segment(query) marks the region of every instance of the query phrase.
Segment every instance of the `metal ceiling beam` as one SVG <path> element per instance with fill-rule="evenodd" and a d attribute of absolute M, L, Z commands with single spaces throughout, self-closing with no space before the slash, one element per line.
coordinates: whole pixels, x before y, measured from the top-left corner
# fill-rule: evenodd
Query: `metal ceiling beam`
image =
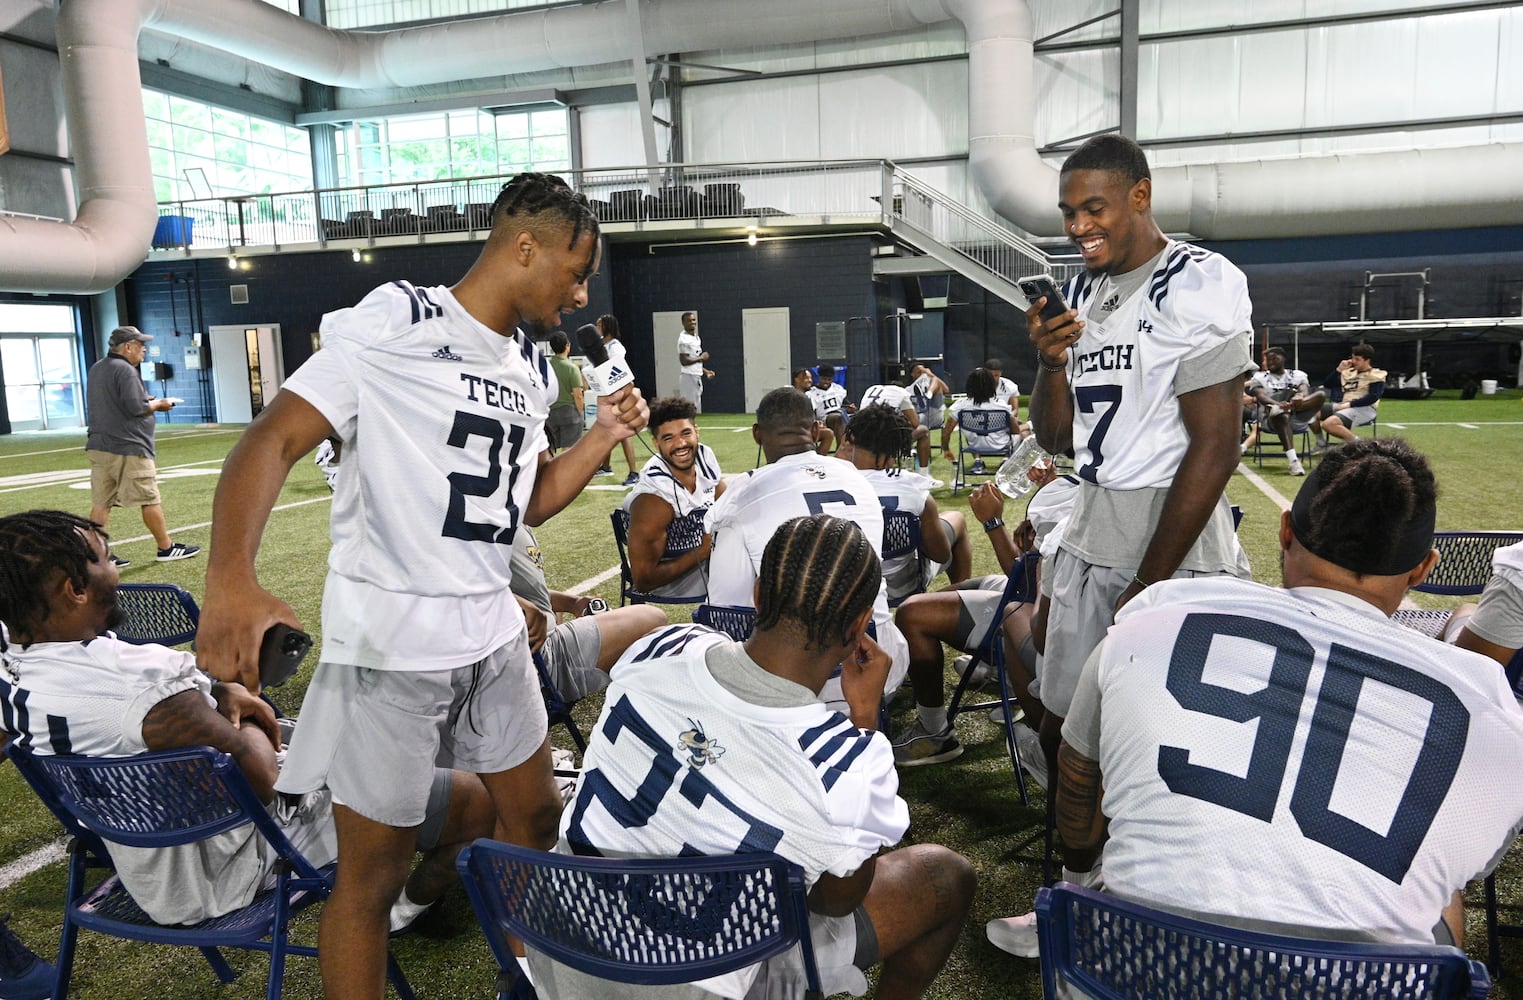
<path fill-rule="evenodd" d="M 1137 134 L 1137 114 L 1139 67 L 1140 0 L 1122 0 L 1121 9 L 1120 68 L 1119 91 L 1119 113 L 1120 135 L 1134 139 Z"/>

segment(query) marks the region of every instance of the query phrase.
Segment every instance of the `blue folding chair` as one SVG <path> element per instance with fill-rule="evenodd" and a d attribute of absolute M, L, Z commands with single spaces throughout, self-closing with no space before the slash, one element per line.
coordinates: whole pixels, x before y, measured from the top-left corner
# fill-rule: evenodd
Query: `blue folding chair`
<path fill-rule="evenodd" d="M 621 587 L 621 606 L 631 603 L 700 604 L 706 599 L 702 596 L 694 597 L 668 597 L 637 590 L 627 554 L 628 545 L 629 513 L 622 509 L 615 509 L 610 515 L 620 563 Z M 706 508 L 701 508 L 673 520 L 668 527 L 666 545 L 662 557 L 663 561 L 677 557 L 699 547 L 703 542 Z"/>
<path fill-rule="evenodd" d="M 693 622 L 724 633 L 736 641 L 743 641 L 749 637 L 754 629 L 757 611 L 751 607 L 739 606 L 702 604 L 693 611 Z"/>
<path fill-rule="evenodd" d="M 564 724 L 579 752 L 586 753 L 586 742 L 571 714 L 571 702 L 564 698 L 550 674 L 540 651 L 535 651 L 531 657 L 538 674 L 546 709 L 549 725 Z"/>
<path fill-rule="evenodd" d="M 132 940 L 197 947 L 224 984 L 237 976 L 217 949 L 231 947 L 262 951 L 271 955 L 266 1000 L 277 1000 L 281 996 L 286 955 L 316 956 L 316 948 L 291 944 L 286 936 L 291 915 L 327 897 L 332 888 L 334 865 L 316 868 L 289 842 L 230 756 L 209 747 L 184 748 L 120 758 L 37 755 L 13 743 L 5 752 L 74 839 L 70 849 L 70 865 L 53 998 L 66 1000 L 79 928 Z M 114 875 L 92 887 L 86 885 L 90 869 L 114 869 L 103 841 L 139 848 L 166 848 L 196 842 L 251 823 L 280 858 L 272 872 L 274 883 L 239 910 L 192 925 L 162 925 L 146 915 Z M 416 1000 L 398 965 L 388 954 L 388 977 L 403 1000 Z"/>
<path fill-rule="evenodd" d="M 521 975 L 507 936 L 512 935 L 554 960 L 592 976 L 616 982 L 649 985 L 689 983 L 753 965 L 796 946 L 801 947 L 810 1000 L 821 998 L 819 976 L 810 940 L 807 893 L 801 868 L 772 853 L 669 859 L 620 859 L 551 854 L 481 838 L 461 853 L 457 863 L 468 894 L 499 967 L 498 998 L 524 1000 L 536 996 Z"/>
<path fill-rule="evenodd" d="M 971 455 L 976 462 L 988 458 L 998 458 L 982 473 L 992 476 L 1003 460 L 1011 454 L 1016 442 L 1012 439 L 1010 443 L 1000 449 L 970 440 L 968 435 L 976 435 L 981 438 L 993 434 L 1003 432 L 1008 435 L 1011 429 L 1011 413 L 1006 409 L 970 409 L 962 410 L 957 416 L 958 450 L 952 489 L 954 496 L 968 485 L 969 467 L 966 456 Z"/>
<path fill-rule="evenodd" d="M 1418 592 L 1448 596 L 1472 596 L 1481 594 L 1492 575 L 1492 560 L 1496 549 L 1523 541 L 1523 531 L 1440 531 L 1434 533 L 1434 547 L 1440 552 L 1440 561 L 1427 580 L 1411 589 Z M 1402 609 L 1393 614 L 1393 621 L 1432 637 L 1437 637 L 1452 613 L 1448 610 L 1416 609 Z"/>
<path fill-rule="evenodd" d="M 123 623 L 114 630 L 119 639 L 135 645 L 154 643 L 170 646 L 193 642 L 198 628 L 199 610 L 194 598 L 186 589 L 170 583 L 122 583 L 117 586 L 117 601 L 125 617 Z"/>
<path fill-rule="evenodd" d="M 880 556 L 883 564 L 887 565 L 891 560 L 912 557 L 914 561 L 915 576 L 913 589 L 896 596 L 890 592 L 889 607 L 896 607 L 911 595 L 924 592 L 924 565 L 921 550 L 921 516 L 906 510 L 884 508 L 883 513 L 884 525 L 883 540 Z"/>
<path fill-rule="evenodd" d="M 1483 965 L 1469 960 L 1461 950 L 1446 946 L 1351 943 L 1298 938 L 1248 931 L 1175 915 L 1064 882 L 1037 891 L 1036 907 L 1044 996 L 1055 997 L 1058 978 L 1094 1000 L 1176 997 L 1249 997 L 1282 1000 L 1316 997 L 1328 1000 L 1432 1000 L 1486 996 L 1492 983 Z"/>

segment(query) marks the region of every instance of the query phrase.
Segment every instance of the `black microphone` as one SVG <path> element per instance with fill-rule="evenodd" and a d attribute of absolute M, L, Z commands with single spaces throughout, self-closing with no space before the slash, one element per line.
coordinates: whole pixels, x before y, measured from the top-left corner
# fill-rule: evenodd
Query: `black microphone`
<path fill-rule="evenodd" d="M 594 324 L 585 324 L 576 331 L 578 346 L 593 368 L 588 380 L 590 388 L 596 396 L 606 396 L 633 382 L 632 374 L 624 362 L 611 362 L 601 335 Z"/>

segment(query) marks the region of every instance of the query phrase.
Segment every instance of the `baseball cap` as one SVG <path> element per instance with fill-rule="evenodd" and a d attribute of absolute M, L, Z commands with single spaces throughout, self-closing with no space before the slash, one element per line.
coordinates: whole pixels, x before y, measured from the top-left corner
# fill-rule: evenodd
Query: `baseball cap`
<path fill-rule="evenodd" d="M 134 326 L 122 326 L 115 329 L 112 333 L 109 340 L 109 346 L 114 347 L 132 342 L 147 343 L 155 338 L 151 335 L 144 334 Z"/>

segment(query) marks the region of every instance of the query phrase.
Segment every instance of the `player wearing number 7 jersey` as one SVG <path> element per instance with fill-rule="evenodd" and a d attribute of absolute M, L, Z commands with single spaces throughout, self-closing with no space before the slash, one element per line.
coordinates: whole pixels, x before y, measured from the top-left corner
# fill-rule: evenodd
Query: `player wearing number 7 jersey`
<path fill-rule="evenodd" d="M 1088 849 L 1104 844 L 1104 886 L 1124 898 L 1208 919 L 1291 933 L 1409 943 L 1460 943 L 1463 887 L 1495 867 L 1523 824 L 1523 715 L 1496 663 L 1388 621 L 1407 590 L 1433 567 L 1434 484 L 1427 462 L 1400 440 L 1359 439 L 1314 469 L 1279 527 L 1285 590 L 1229 579 L 1166 582 L 1129 603 L 1086 666 L 1063 731 L 1057 795 L 1058 824 L 1066 845 Z"/>
<path fill-rule="evenodd" d="M 542 849 L 553 843 L 560 800 L 552 776 L 545 712 L 529 654 L 522 612 L 510 592 L 513 535 L 521 523 L 538 526 L 579 494 L 610 449 L 644 425 L 648 410 L 633 386 L 600 399 L 596 424 L 576 445 L 549 459 L 544 424 L 556 385 L 544 357 L 523 330 L 555 327 L 562 313 L 582 308 L 600 257 L 599 227 L 585 199 L 554 176 L 527 173 L 507 182 L 492 209 L 492 229 L 477 263 L 454 287 L 421 288 L 396 281 L 322 320 L 324 347 L 289 379 L 228 456 L 215 500 L 206 605 L 198 638 L 201 665 L 215 677 L 258 690 L 257 652 L 263 632 L 275 622 L 299 623 L 289 606 L 259 586 L 253 565 L 260 535 L 290 466 L 328 434 L 341 436 L 345 463 L 330 519 L 331 547 L 323 606 L 323 648 L 277 790 L 297 793 L 325 785 L 333 792 L 340 872 L 319 928 L 319 955 L 327 997 L 377 997 L 384 989 L 386 914 L 406 878 L 412 830 L 424 816 L 433 764 L 441 743 L 457 767 L 480 774 L 495 805 L 499 838 Z"/>
<path fill-rule="evenodd" d="M 1166 239 L 1151 215 L 1151 179 L 1143 151 L 1129 139 L 1107 134 L 1088 141 L 1066 160 L 1060 174 L 1061 208 L 1067 232 L 1082 254 L 1087 270 L 1065 287 L 1070 310 L 1044 322 L 1037 302 L 1027 314 L 1028 332 L 1038 351 L 1038 373 L 1029 411 L 1041 446 L 1056 454 L 1072 449 L 1083 486 L 1052 569 L 1053 595 L 1040 680 L 1041 699 L 1052 721 L 1044 726 L 1043 741 L 1049 755 L 1055 753 L 1058 731 L 1084 660 L 1110 624 L 1115 610 L 1149 584 L 1182 573 L 1248 575 L 1247 561 L 1236 542 L 1224 488 L 1238 462 L 1237 434 L 1243 376 L 1256 369 L 1250 359 L 1251 307 L 1244 275 L 1221 255 Z"/>

